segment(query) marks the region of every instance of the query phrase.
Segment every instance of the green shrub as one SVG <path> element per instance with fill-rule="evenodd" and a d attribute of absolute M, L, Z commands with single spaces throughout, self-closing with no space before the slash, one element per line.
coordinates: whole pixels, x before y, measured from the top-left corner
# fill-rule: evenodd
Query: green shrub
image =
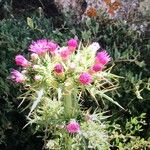
<path fill-rule="evenodd" d="M 127 119 L 124 127 L 114 123 L 113 122 L 112 126 L 109 126 L 110 135 L 110 139 L 112 147 L 113 148 L 115 148 L 119 150 L 136 150 L 140 149 L 147 150 L 149 147 L 150 149 L 150 140 L 148 139 L 147 141 L 143 138 L 140 137 L 140 132 L 143 132 L 143 125 L 145 125 L 146 124 L 145 119 L 145 115 L 144 113 L 137 117 L 132 117 Z"/>

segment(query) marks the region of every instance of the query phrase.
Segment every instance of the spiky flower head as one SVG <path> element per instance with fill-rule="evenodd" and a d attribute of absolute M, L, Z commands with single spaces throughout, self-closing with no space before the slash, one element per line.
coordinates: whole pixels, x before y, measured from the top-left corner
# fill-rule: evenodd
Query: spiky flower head
<path fill-rule="evenodd" d="M 79 123 L 74 120 L 71 120 L 67 126 L 66 127 L 67 131 L 70 133 L 79 133 L 80 131 L 80 127 Z"/>
<path fill-rule="evenodd" d="M 51 51 L 49 52 L 54 53 L 55 50 L 57 50 L 58 45 L 52 42 L 47 39 L 39 39 L 41 40 L 33 41 L 32 43 L 29 47 L 29 51 L 33 52 L 39 55 L 43 55 L 44 54 L 48 51 Z"/>
<path fill-rule="evenodd" d="M 69 57 L 71 53 L 70 52 L 68 47 L 63 47 L 59 49 L 59 54 L 63 60 L 67 60 Z"/>
<path fill-rule="evenodd" d="M 71 47 L 75 47 L 76 48 L 78 44 L 77 40 L 75 39 L 70 39 L 67 43 L 68 46 Z"/>
<path fill-rule="evenodd" d="M 91 69 L 92 71 L 97 72 L 101 71 L 102 70 L 104 66 L 101 64 L 94 64 Z"/>
<path fill-rule="evenodd" d="M 96 63 L 99 63 L 103 65 L 106 65 L 111 59 L 108 53 L 104 50 L 102 51 L 97 53 L 96 58 Z"/>
<path fill-rule="evenodd" d="M 64 70 L 63 66 L 61 65 L 63 64 L 57 63 L 59 64 L 55 64 L 54 68 L 54 72 L 59 74 L 63 72 Z"/>
<path fill-rule="evenodd" d="M 15 58 L 15 60 L 16 64 L 22 66 L 22 67 L 26 67 L 30 65 L 30 62 L 29 64 L 28 59 L 27 61 L 25 57 L 21 55 L 17 55 Z"/>
<path fill-rule="evenodd" d="M 11 71 L 11 79 L 17 83 L 23 83 L 25 81 L 25 77 L 22 73 L 17 70 L 16 71 L 15 69 Z"/>
<path fill-rule="evenodd" d="M 87 85 L 91 83 L 92 81 L 92 76 L 88 73 L 84 72 L 80 74 L 79 78 L 79 82 L 84 85 Z"/>

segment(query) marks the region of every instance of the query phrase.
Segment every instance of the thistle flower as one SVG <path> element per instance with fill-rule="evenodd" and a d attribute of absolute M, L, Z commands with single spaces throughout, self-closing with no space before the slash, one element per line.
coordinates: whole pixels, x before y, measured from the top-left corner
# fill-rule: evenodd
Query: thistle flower
<path fill-rule="evenodd" d="M 54 71 L 59 74 L 63 72 L 64 70 L 63 66 L 62 65 L 58 63 L 58 65 L 57 63 L 54 67 Z"/>
<path fill-rule="evenodd" d="M 75 47 L 76 48 L 78 44 L 77 40 L 73 39 L 70 39 L 67 43 L 68 46 L 71 47 Z"/>
<path fill-rule="evenodd" d="M 12 70 L 14 71 L 11 71 L 11 79 L 16 82 L 19 83 L 23 83 L 25 80 L 25 76 L 23 74 L 16 70 Z"/>
<path fill-rule="evenodd" d="M 33 42 L 32 43 L 29 47 L 29 51 L 33 52 L 39 55 L 43 55 L 44 54 L 48 51 L 51 51 L 49 52 L 54 53 L 55 50 L 57 50 L 58 45 L 46 39 L 41 39 Z"/>
<path fill-rule="evenodd" d="M 71 53 L 74 52 L 77 47 L 78 43 L 77 40 L 73 39 L 70 39 L 67 43 L 69 49 Z"/>
<path fill-rule="evenodd" d="M 56 43 L 50 42 L 49 43 L 49 52 L 52 54 L 54 54 L 57 49 L 58 49 L 58 45 Z"/>
<path fill-rule="evenodd" d="M 79 133 L 80 131 L 80 127 L 79 123 L 78 123 L 74 120 L 70 121 L 69 123 L 66 127 L 67 131 L 70 133 Z"/>
<path fill-rule="evenodd" d="M 70 52 L 68 48 L 69 47 L 61 47 L 63 48 L 59 49 L 59 53 L 62 59 L 64 60 L 68 59 L 69 55 L 70 57 Z"/>
<path fill-rule="evenodd" d="M 109 55 L 106 51 L 100 51 L 102 52 L 98 52 L 96 56 L 96 63 L 99 63 L 103 65 L 107 64 L 111 59 Z"/>
<path fill-rule="evenodd" d="M 84 85 L 90 84 L 92 81 L 92 77 L 89 73 L 83 72 L 85 73 L 80 74 L 79 78 L 79 82 Z"/>
<path fill-rule="evenodd" d="M 92 71 L 97 72 L 101 71 L 102 70 L 104 66 L 101 64 L 94 64 L 91 69 Z"/>
<path fill-rule="evenodd" d="M 30 65 L 30 62 L 29 64 L 28 60 L 25 59 L 24 56 L 20 55 L 17 55 L 15 58 L 15 60 L 16 64 L 22 66 L 22 67 L 26 67 Z"/>

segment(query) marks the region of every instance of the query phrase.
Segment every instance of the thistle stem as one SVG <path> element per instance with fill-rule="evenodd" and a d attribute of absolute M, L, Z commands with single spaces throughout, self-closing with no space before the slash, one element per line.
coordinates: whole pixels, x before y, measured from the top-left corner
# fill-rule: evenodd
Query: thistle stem
<path fill-rule="evenodd" d="M 72 95 L 70 94 L 66 94 L 66 96 L 65 94 L 63 98 L 64 104 L 65 117 L 68 119 L 72 117 Z"/>

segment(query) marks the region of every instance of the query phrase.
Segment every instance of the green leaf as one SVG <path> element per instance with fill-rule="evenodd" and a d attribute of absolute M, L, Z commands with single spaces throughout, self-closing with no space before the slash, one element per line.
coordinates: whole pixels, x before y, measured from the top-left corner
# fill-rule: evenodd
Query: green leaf
<path fill-rule="evenodd" d="M 88 18 L 87 17 L 86 22 L 87 27 L 89 27 L 90 29 L 91 25 L 91 20 L 92 19 Z"/>
<path fill-rule="evenodd" d="M 27 18 L 27 25 L 32 29 L 34 29 L 34 24 L 32 19 L 28 17 Z"/>

